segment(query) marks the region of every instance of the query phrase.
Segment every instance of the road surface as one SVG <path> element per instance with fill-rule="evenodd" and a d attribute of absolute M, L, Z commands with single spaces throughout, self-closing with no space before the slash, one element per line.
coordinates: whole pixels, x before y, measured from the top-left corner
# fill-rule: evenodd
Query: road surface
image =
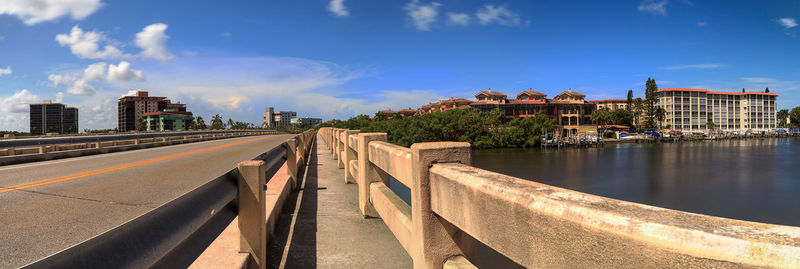
<path fill-rule="evenodd" d="M 0 268 L 19 267 L 42 258 L 108 230 L 163 204 L 221 175 L 236 166 L 238 162 L 251 159 L 286 140 L 291 135 L 273 135 L 269 136 L 253 136 L 209 141 L 57 160 L 0 167 Z"/>

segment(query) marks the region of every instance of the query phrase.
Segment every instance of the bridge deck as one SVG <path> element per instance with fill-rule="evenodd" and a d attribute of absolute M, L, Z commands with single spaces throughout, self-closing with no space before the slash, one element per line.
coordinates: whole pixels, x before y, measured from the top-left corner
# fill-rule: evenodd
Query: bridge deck
<path fill-rule="evenodd" d="M 270 268 L 280 268 L 282 264 L 287 268 L 412 268 L 412 260 L 380 218 L 365 218 L 359 213 L 357 184 L 345 184 L 342 171 L 338 169 L 336 163 L 324 142 L 318 137 L 316 147 L 312 149 L 308 171 L 303 190 L 293 193 L 283 210 L 280 221 L 275 231 L 276 235 L 269 248 Z"/>

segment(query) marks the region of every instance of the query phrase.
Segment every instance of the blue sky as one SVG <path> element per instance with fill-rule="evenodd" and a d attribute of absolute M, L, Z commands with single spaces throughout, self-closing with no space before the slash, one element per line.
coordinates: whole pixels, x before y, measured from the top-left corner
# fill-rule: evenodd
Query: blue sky
<path fill-rule="evenodd" d="M 297 110 L 299 116 L 342 118 L 378 110 L 414 107 L 451 96 L 471 98 L 477 91 L 489 88 L 512 95 L 529 88 L 553 95 L 569 88 L 587 94 L 589 99 L 622 98 L 629 89 L 642 96 L 646 77 L 655 77 L 660 87 L 694 87 L 726 91 L 762 90 L 766 87 L 779 94 L 779 108 L 800 106 L 800 1 L 699 1 L 695 0 L 625 1 L 458 1 L 454 0 L 420 1 L 315 0 L 311 1 L 222 1 L 0 0 L 0 130 L 28 130 L 27 104 L 51 98 L 80 108 L 80 128 L 116 128 L 116 98 L 138 88 L 188 104 L 194 114 L 205 117 L 218 113 L 227 118 L 258 123 L 265 107 L 272 106 L 279 110 Z"/>

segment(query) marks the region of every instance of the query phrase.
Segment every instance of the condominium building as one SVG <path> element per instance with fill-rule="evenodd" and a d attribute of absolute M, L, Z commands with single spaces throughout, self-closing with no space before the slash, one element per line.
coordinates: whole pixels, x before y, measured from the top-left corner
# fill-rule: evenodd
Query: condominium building
<path fill-rule="evenodd" d="M 164 111 L 150 112 L 143 114 L 147 132 L 148 131 L 156 131 L 160 132 L 167 131 L 179 131 L 188 130 L 194 118 L 192 112 L 186 112 L 176 111 L 173 109 L 165 109 Z"/>
<path fill-rule="evenodd" d="M 49 100 L 44 100 L 42 104 L 30 104 L 29 118 L 30 122 L 30 133 L 34 135 L 43 135 L 49 133 L 57 133 L 61 134 L 68 133 L 78 133 L 78 109 L 70 107 L 60 103 L 54 103 Z"/>
<path fill-rule="evenodd" d="M 501 109 L 507 118 L 528 117 L 534 117 L 537 113 L 554 119 L 561 128 L 556 132 L 560 135 L 573 135 L 593 133 L 597 131 L 597 126 L 591 123 L 591 115 L 597 106 L 585 101 L 585 95 L 569 89 L 560 93 L 551 99 L 547 99 L 547 94 L 536 92 L 531 89 L 524 91 L 517 95 L 517 99 L 507 99 L 506 94 L 490 90 L 480 92 L 475 96 L 477 101 L 470 104 L 471 107 L 477 108 L 483 111 L 490 111 L 496 109 Z"/>
<path fill-rule="evenodd" d="M 149 113 L 168 110 L 182 112 L 186 112 L 186 104 L 173 103 L 166 97 L 161 97 L 149 96 L 148 91 L 137 91 L 134 96 L 124 96 L 118 99 L 118 130 L 121 132 L 131 131 L 139 129 L 137 125 L 137 121 L 143 118 L 145 113 Z"/>
<path fill-rule="evenodd" d="M 263 116 L 263 122 L 262 127 L 266 128 L 270 127 L 287 126 L 292 124 L 293 118 L 296 123 L 297 113 L 294 111 L 274 111 L 274 107 L 267 107 Z"/>
<path fill-rule="evenodd" d="M 712 122 L 716 128 L 723 130 L 738 131 L 754 130 L 761 131 L 776 128 L 778 123 L 776 113 L 776 100 L 778 95 L 774 93 L 758 92 L 717 92 L 704 89 L 672 88 L 666 88 L 657 91 L 658 97 L 657 105 L 666 111 L 664 125 L 676 129 L 693 131 L 708 130 L 707 123 Z"/>
<path fill-rule="evenodd" d="M 628 100 L 624 99 L 606 99 L 604 100 L 595 100 L 589 101 L 589 103 L 596 104 L 598 110 L 599 109 L 607 109 L 611 111 L 613 111 L 619 109 L 627 109 L 628 107 Z"/>

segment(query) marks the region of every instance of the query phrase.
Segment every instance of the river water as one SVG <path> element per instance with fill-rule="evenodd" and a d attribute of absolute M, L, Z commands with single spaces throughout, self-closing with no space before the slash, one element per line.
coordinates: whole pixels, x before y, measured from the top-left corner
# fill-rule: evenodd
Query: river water
<path fill-rule="evenodd" d="M 763 139 L 708 141 L 652 144 L 608 144 L 599 148 L 541 149 L 498 149 L 473 151 L 473 166 L 529 180 L 582 192 L 623 200 L 672 209 L 729 218 L 785 225 L 800 226 L 800 138 L 769 138 Z"/>

